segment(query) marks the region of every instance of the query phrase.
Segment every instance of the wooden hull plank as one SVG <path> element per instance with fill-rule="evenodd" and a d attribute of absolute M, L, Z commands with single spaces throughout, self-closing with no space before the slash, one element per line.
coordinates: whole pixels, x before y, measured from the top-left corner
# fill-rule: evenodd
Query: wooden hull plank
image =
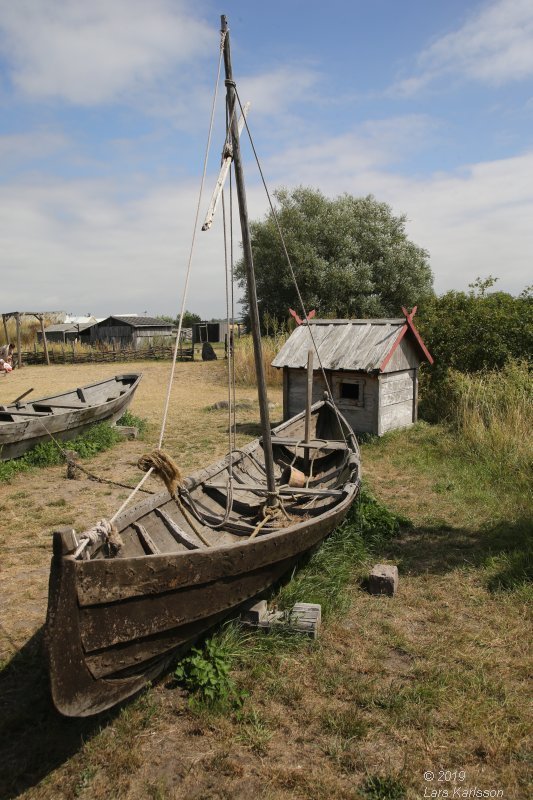
<path fill-rule="evenodd" d="M 95 677 L 107 676 L 134 666 L 158 655 L 163 655 L 171 648 L 185 645 L 204 633 L 213 623 L 213 619 L 225 617 L 244 602 L 252 598 L 266 589 L 280 578 L 294 565 L 296 558 L 291 558 L 237 578 L 233 582 L 206 587 L 195 587 L 182 592 L 180 597 L 175 599 L 177 608 L 197 609 L 198 618 L 180 623 L 177 618 L 173 626 L 157 633 L 138 638 L 133 642 L 128 641 L 116 650 L 110 645 L 106 645 L 109 649 L 92 655 L 87 651 L 87 665 Z M 85 643 L 82 631 L 82 642 Z"/>

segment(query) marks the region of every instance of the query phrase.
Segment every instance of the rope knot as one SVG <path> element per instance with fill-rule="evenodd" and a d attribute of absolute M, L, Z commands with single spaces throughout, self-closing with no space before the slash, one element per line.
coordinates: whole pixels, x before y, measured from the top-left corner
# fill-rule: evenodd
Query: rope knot
<path fill-rule="evenodd" d="M 171 497 L 175 497 L 178 488 L 182 482 L 182 475 L 178 466 L 169 454 L 162 450 L 156 449 L 151 453 L 143 455 L 139 460 L 137 465 L 142 471 L 148 472 L 151 468 L 164 483 Z"/>
<path fill-rule="evenodd" d="M 81 542 L 73 556 L 76 558 L 85 550 L 88 545 L 95 545 L 100 544 L 107 547 L 108 553 L 111 557 L 115 557 L 123 545 L 122 539 L 115 525 L 105 519 L 100 519 L 95 526 L 80 534 Z"/>

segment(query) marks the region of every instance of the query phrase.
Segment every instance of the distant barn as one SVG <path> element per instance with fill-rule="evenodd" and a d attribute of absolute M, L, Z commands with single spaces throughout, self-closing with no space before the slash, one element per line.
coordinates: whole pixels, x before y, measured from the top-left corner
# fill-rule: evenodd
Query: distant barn
<path fill-rule="evenodd" d="M 51 325 L 45 328 L 45 334 L 48 342 L 58 342 L 63 343 L 78 341 L 86 344 L 90 343 L 91 334 L 90 330 L 96 323 L 96 319 L 95 321 L 80 323 L 64 323 Z M 42 332 L 38 330 L 36 333 L 38 342 L 42 342 Z"/>
<path fill-rule="evenodd" d="M 202 344 L 206 342 L 213 343 L 226 342 L 228 337 L 228 325 L 227 321 L 222 321 L 212 322 L 203 321 L 193 323 L 192 330 L 193 344 Z M 241 331 L 244 327 L 243 322 L 235 322 L 233 325 L 233 332 L 237 337 L 241 335 Z"/>
<path fill-rule="evenodd" d="M 381 435 L 388 431 L 413 424 L 417 420 L 418 374 L 421 361 L 434 362 L 412 321 L 416 309 L 399 319 L 314 320 L 295 329 L 272 363 L 274 367 L 283 368 L 283 409 L 285 420 L 305 409 L 307 380 L 306 373 L 308 351 L 313 348 L 312 333 L 334 401 L 356 433 L 367 433 Z M 314 353 L 313 402 L 320 400 L 327 389 L 316 353 Z"/>
<path fill-rule="evenodd" d="M 173 325 L 160 319 L 143 316 L 110 316 L 99 322 L 91 328 L 91 344 L 102 342 L 113 344 L 122 347 L 140 348 L 144 345 L 154 344 L 154 339 L 172 336 Z"/>

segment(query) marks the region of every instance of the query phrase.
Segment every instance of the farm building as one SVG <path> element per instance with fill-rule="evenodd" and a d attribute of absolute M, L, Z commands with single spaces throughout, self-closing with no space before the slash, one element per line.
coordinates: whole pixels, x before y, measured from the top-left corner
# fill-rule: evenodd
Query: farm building
<path fill-rule="evenodd" d="M 100 321 L 91 328 L 90 337 L 91 344 L 102 342 L 113 343 L 118 346 L 137 348 L 145 344 L 153 344 L 154 340 L 161 337 L 171 337 L 173 333 L 173 325 L 160 319 L 146 316 L 135 316 L 110 316 Z"/>
<path fill-rule="evenodd" d="M 226 342 L 228 334 L 228 325 L 227 321 L 210 322 L 202 321 L 203 322 L 193 323 L 193 344 L 201 344 L 207 342 L 211 343 Z M 240 321 L 233 323 L 233 330 L 234 336 L 240 336 L 244 326 Z"/>
<path fill-rule="evenodd" d="M 311 332 L 335 403 L 356 432 L 381 435 L 388 431 L 413 424 L 417 420 L 418 372 L 422 361 L 434 362 L 412 321 L 416 308 L 410 314 L 404 310 L 405 317 L 397 319 L 314 320 L 295 329 L 272 363 L 274 367 L 283 369 L 283 407 L 284 419 L 290 418 L 305 408 L 306 399 L 308 350 L 314 349 Z M 313 378 L 313 402 L 321 400 L 327 387 L 315 352 Z"/>
<path fill-rule="evenodd" d="M 76 323 L 71 322 L 51 325 L 46 327 L 44 331 L 48 342 L 57 342 L 64 343 L 78 341 L 87 344 L 90 342 L 90 329 L 96 324 L 96 320 L 90 322 Z M 37 330 L 37 340 L 42 343 L 42 332 Z"/>

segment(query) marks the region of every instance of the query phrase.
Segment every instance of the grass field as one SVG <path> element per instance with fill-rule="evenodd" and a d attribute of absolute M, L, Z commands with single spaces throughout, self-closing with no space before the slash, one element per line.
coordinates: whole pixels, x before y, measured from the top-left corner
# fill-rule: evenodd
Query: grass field
<path fill-rule="evenodd" d="M 59 524 L 83 525 L 114 512 L 128 491 L 88 480 L 66 481 L 62 465 L 33 471 L 0 486 L 1 615 L 0 620 L 0 797 L 164 800 L 205 798 L 334 800 L 364 798 L 395 800 L 432 797 L 431 790 L 472 789 L 502 791 L 501 797 L 516 800 L 531 797 L 530 703 L 527 683 L 530 669 L 531 595 L 526 580 L 531 509 L 505 482 L 505 494 L 487 471 L 455 450 L 450 434 L 439 428 L 423 425 L 363 445 L 364 483 L 400 523 L 383 536 L 375 535 L 386 513 L 378 505 L 375 519 L 365 505 L 328 544 L 329 551 L 310 563 L 281 593 L 302 592 L 301 600 L 335 585 L 320 639 L 315 643 L 244 636 L 231 627 L 219 632 L 242 704 L 213 710 L 199 704 L 193 707 L 170 674 L 124 707 L 92 720 L 63 720 L 51 709 L 41 651 L 50 553 L 50 531 Z M 227 410 L 208 410 L 215 401 L 225 399 L 223 364 L 178 364 L 165 444 L 186 472 L 210 462 L 227 450 Z M 132 407 L 133 414 L 150 419 L 144 441 L 124 442 L 88 461 L 92 472 L 133 485 L 138 477 L 137 458 L 157 442 L 169 365 L 142 363 L 144 377 Z M 0 403 L 6 403 L 33 385 L 35 397 L 103 378 L 116 370 L 96 366 L 28 367 L 0 380 Z M 381 560 L 399 564 L 401 586 L 395 599 L 369 596 L 359 585 L 371 562 Z M 237 396 L 253 402 L 239 414 L 238 435 L 241 444 L 257 433 L 258 411 L 253 389 L 239 386 Z M 274 423 L 281 419 L 281 391 L 272 390 Z M 360 535 L 363 514 L 368 536 Z"/>

